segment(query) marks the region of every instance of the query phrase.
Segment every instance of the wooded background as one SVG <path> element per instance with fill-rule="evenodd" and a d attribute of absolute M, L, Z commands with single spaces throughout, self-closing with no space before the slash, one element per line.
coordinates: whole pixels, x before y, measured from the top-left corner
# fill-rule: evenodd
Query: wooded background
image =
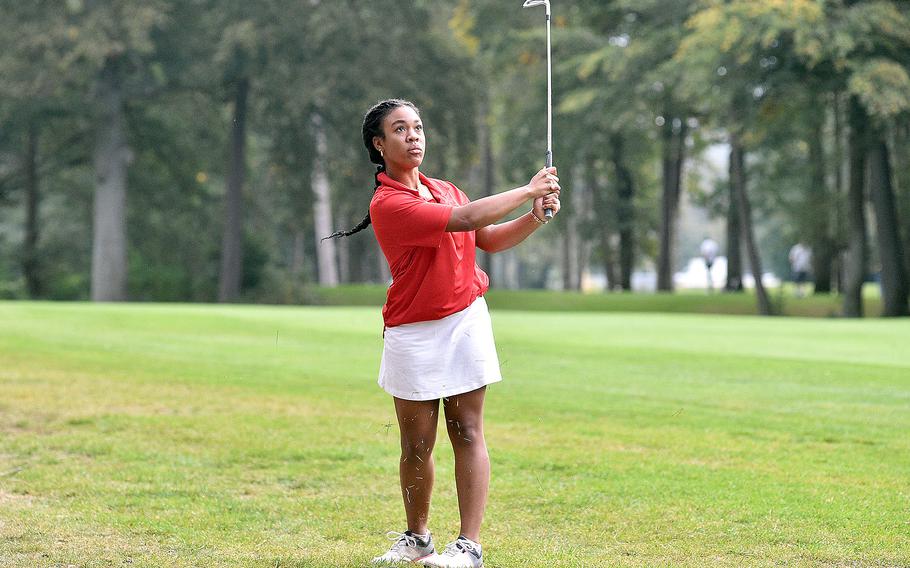
<path fill-rule="evenodd" d="M 545 28 L 542 8 L 522 10 L 520 0 L 145 0 L 0 1 L 0 298 L 306 303 L 310 287 L 353 282 L 388 282 L 388 272 L 369 231 L 348 239 L 318 242 L 336 228 L 353 226 L 368 209 L 374 174 L 359 137 L 363 112 L 380 98 L 405 97 L 419 105 L 428 133 L 425 174 L 452 180 L 474 199 L 522 184 L 542 165 L 545 142 Z M 813 248 L 815 293 L 839 293 L 845 316 L 862 316 L 862 282 L 880 280 L 884 315 L 907 316 L 910 237 L 910 8 L 907 2 L 830 0 L 554 0 L 555 160 L 565 192 L 559 219 L 520 248 L 482 261 L 498 287 L 581 287 L 583 273 L 600 269 L 613 289 L 630 290 L 633 270 L 656 270 L 658 290 L 670 291 L 682 258 L 676 223 L 682 196 L 727 224 L 721 240 L 729 265 L 727 290 L 741 291 L 744 272 L 786 274 L 786 248 L 801 239 Z M 729 151 L 729 172 L 711 176 L 705 148 Z M 759 307 L 771 313 L 767 292 L 756 278 Z"/>

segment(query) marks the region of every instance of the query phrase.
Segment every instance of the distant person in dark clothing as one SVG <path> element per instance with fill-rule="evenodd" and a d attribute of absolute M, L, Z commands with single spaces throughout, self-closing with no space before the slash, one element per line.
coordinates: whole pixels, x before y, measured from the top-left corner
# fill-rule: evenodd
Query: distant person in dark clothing
<path fill-rule="evenodd" d="M 812 253 L 810 248 L 801 242 L 799 242 L 791 248 L 789 252 L 789 259 L 792 277 L 796 287 L 796 297 L 803 297 L 804 293 L 803 289 L 809 278 L 809 274 L 811 267 Z"/>
<path fill-rule="evenodd" d="M 708 289 L 709 291 L 713 291 L 712 267 L 719 251 L 719 247 L 718 243 L 709 237 L 706 236 L 700 246 L 700 253 L 706 265 Z"/>

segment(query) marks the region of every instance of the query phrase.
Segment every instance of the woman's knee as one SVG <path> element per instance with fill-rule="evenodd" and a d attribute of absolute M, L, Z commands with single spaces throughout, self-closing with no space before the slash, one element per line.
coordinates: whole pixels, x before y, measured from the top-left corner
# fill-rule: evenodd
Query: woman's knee
<path fill-rule="evenodd" d="M 482 421 L 478 420 L 459 418 L 454 418 L 446 420 L 449 437 L 453 445 L 458 447 L 483 443 L 483 432 Z"/>
<path fill-rule="evenodd" d="M 435 436 L 427 435 L 419 436 L 402 436 L 401 441 L 401 453 L 403 459 L 416 459 L 419 461 L 425 459 L 432 451 L 435 444 Z"/>

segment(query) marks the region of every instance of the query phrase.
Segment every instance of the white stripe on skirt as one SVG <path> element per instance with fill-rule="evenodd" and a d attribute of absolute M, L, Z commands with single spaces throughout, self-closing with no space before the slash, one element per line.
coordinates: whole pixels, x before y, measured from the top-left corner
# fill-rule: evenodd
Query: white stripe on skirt
<path fill-rule="evenodd" d="M 465 393 L 502 380 L 488 309 L 484 297 L 479 297 L 466 309 L 437 320 L 405 324 L 386 329 L 378 382 L 382 388 L 395 397 L 413 401 L 431 400 Z"/>

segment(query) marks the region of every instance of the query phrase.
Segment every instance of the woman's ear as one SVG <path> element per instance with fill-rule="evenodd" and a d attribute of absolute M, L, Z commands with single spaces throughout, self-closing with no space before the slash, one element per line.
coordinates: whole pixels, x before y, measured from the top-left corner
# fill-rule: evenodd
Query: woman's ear
<path fill-rule="evenodd" d="M 374 136 L 372 141 L 375 149 L 380 152 L 381 155 L 383 151 L 382 147 L 382 143 L 383 139 L 382 138 L 378 136 Z"/>

